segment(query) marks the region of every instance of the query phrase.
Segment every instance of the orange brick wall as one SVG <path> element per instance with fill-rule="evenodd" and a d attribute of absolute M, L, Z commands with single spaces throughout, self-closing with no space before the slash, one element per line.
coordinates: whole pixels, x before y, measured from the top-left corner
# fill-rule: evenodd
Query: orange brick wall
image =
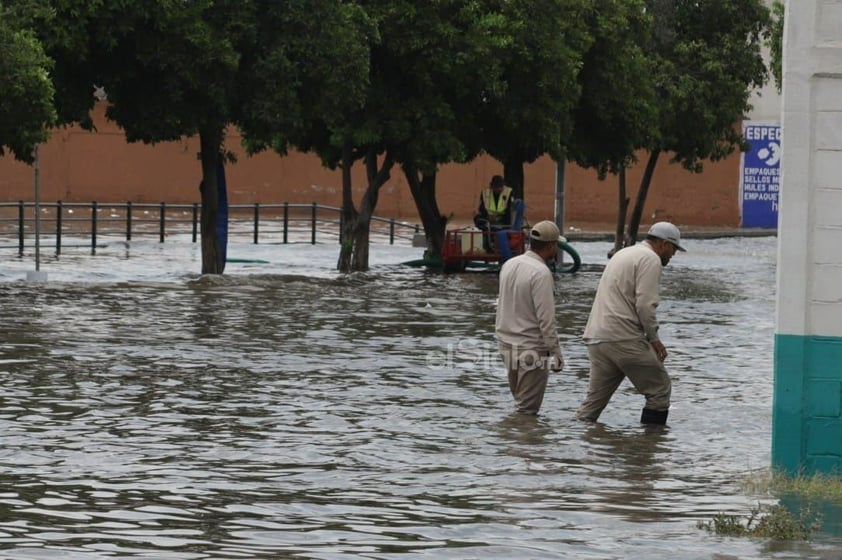
<path fill-rule="evenodd" d="M 198 137 L 154 145 L 128 144 L 119 128 L 104 119 L 104 107 L 98 107 L 95 116 L 97 133 L 70 128 L 55 131 L 50 141 L 40 148 L 40 184 L 42 201 L 99 202 L 193 203 L 199 201 L 200 166 L 197 159 Z M 231 133 L 225 146 L 236 153 L 239 161 L 226 169 L 230 204 L 313 203 L 341 206 L 341 174 L 323 168 L 315 155 L 296 153 L 283 157 L 268 152 L 249 158 L 241 148 L 238 135 Z M 695 175 L 669 163 L 664 155 L 654 176 L 642 222 L 666 218 L 682 225 L 739 226 L 739 153 L 722 162 L 706 164 L 704 174 Z M 460 221 L 470 221 L 476 209 L 480 192 L 492 175 L 502 173 L 502 165 L 485 155 L 468 164 L 444 166 L 439 174 L 437 190 L 440 210 Z M 565 222 L 615 222 L 617 203 L 617 181 L 614 176 L 600 182 L 593 172 L 568 164 L 565 175 Z M 528 217 L 532 222 L 553 217 L 556 164 L 546 156 L 525 169 L 525 193 Z M 381 191 L 376 215 L 414 221 L 418 216 L 403 174 L 397 168 Z M 0 201 L 33 200 L 34 170 L 7 156 L 0 158 Z M 642 164 L 627 173 L 629 196 L 634 197 L 642 169 Z M 362 168 L 353 175 L 357 201 L 365 189 Z"/>

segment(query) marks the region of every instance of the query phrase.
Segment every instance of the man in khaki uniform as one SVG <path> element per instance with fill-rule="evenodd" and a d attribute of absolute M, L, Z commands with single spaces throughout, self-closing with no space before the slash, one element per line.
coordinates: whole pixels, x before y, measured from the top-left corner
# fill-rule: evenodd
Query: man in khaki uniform
<path fill-rule="evenodd" d="M 611 258 L 602 275 L 583 337 L 588 350 L 590 369 L 588 394 L 577 413 L 578 419 L 596 421 L 623 379 L 627 377 L 645 400 L 640 422 L 647 424 L 666 424 L 670 404 L 671 380 L 663 363 L 668 353 L 659 338 L 656 311 L 659 301 L 659 289 L 662 267 L 666 266 L 677 250 L 685 250 L 680 244 L 680 233 L 677 227 L 668 222 L 658 222 L 649 229 L 646 240 L 639 244 L 622 249 Z"/>
<path fill-rule="evenodd" d="M 496 334 L 501 355 L 507 370 L 509 386 L 519 413 L 537 414 L 541 407 L 548 379 L 549 369 L 560 371 L 564 365 L 557 334 L 553 276 L 547 264 L 557 258 L 560 235 L 557 225 L 550 221 L 541 221 L 530 230 L 530 249 L 523 254 L 506 261 L 501 269 L 499 279 L 499 293 L 496 317 Z"/>

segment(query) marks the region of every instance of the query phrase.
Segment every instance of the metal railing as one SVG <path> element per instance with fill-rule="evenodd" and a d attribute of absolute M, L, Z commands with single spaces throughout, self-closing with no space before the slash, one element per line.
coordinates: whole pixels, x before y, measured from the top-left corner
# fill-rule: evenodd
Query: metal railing
<path fill-rule="evenodd" d="M 96 203 L 59 203 L 39 203 L 40 247 L 54 247 L 56 256 L 65 248 L 89 247 L 93 255 L 103 238 L 119 237 L 129 241 L 140 236 L 156 236 L 161 244 L 169 237 L 177 235 L 188 236 L 194 244 L 199 239 L 201 204 Z M 229 205 L 229 241 L 250 237 L 253 243 L 271 243 L 282 244 L 307 242 L 316 245 L 318 236 L 342 243 L 342 219 L 341 208 L 315 204 L 255 204 Z M 20 201 L 15 203 L 0 203 L 0 249 L 17 248 L 19 256 L 23 256 L 28 243 L 35 245 L 36 203 Z M 376 216 L 371 219 L 371 240 L 388 239 L 389 245 L 400 239 L 409 240 L 421 230 L 419 225 Z"/>

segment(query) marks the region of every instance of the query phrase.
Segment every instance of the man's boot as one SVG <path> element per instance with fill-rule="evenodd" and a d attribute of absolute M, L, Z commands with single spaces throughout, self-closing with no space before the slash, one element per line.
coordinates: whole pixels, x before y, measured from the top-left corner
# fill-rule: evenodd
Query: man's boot
<path fill-rule="evenodd" d="M 640 422 L 644 424 L 665 425 L 668 415 L 669 410 L 656 410 L 645 408 L 642 411 Z"/>

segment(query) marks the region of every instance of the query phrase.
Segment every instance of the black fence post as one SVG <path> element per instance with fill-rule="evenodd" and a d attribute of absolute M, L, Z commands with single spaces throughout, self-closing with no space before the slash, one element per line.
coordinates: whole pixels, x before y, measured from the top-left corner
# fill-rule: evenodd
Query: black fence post
<path fill-rule="evenodd" d="M 96 248 L 97 226 L 97 201 L 92 201 L 91 213 L 91 254 L 94 255 L 96 254 Z"/>
<path fill-rule="evenodd" d="M 130 241 L 132 237 L 132 201 L 127 202 L 126 215 L 126 240 Z"/>
<path fill-rule="evenodd" d="M 254 219 L 253 236 L 254 244 L 258 244 L 259 236 L 259 203 L 254 203 Z"/>
<path fill-rule="evenodd" d="M 24 250 L 24 202 L 19 200 L 18 213 L 19 254 L 21 258 L 23 256 Z"/>
<path fill-rule="evenodd" d="M 165 234 L 165 221 L 166 205 L 163 201 L 160 204 L 159 233 L 159 242 L 164 244 Z"/>
<path fill-rule="evenodd" d="M 199 216 L 198 207 L 198 203 L 193 203 L 192 227 L 192 242 L 195 243 L 197 242 L 198 222 L 198 214 Z"/>
<path fill-rule="evenodd" d="M 56 218 L 56 256 L 59 256 L 61 251 L 62 233 L 62 227 L 63 205 L 62 201 L 57 201 Z"/>
<path fill-rule="evenodd" d="M 283 211 L 283 243 L 286 244 L 288 243 L 288 233 L 289 211 L 289 203 L 285 201 Z"/>
<path fill-rule="evenodd" d="M 338 227 L 337 237 L 340 244 L 344 242 L 347 235 L 345 231 L 347 217 L 343 213 L 341 208 L 323 207 L 317 202 L 311 202 L 310 207 L 310 244 L 317 244 L 319 224 L 327 230 L 335 223 Z M 21 200 L 17 202 L 18 256 L 23 257 L 26 250 L 27 229 L 32 218 L 27 216 L 28 208 L 32 203 Z M 55 224 L 55 255 L 59 256 L 63 252 L 64 204 L 61 200 L 54 202 L 55 215 L 52 219 Z M 91 255 L 96 255 L 99 231 L 99 218 L 100 206 L 96 200 L 90 203 L 90 241 Z M 292 220 L 297 220 L 302 226 L 305 219 L 300 215 L 290 216 L 290 202 L 282 202 L 282 244 L 290 244 L 290 225 Z M 382 222 L 388 221 L 389 244 L 394 245 L 399 237 L 398 226 L 407 228 L 417 234 L 423 229 L 419 224 L 399 224 L 396 218 L 376 218 Z M 253 244 L 260 244 L 262 203 L 255 201 L 252 205 Z M 134 234 L 134 203 L 128 200 L 123 206 L 126 213 L 124 225 L 126 241 L 131 241 Z M 201 203 L 192 203 L 192 242 L 197 244 L 201 229 Z M 167 234 L 167 202 L 159 202 L 159 241 L 164 244 Z M 72 209 L 68 213 L 69 227 L 72 234 L 78 230 L 73 222 L 80 220 L 85 221 L 83 216 L 76 217 Z M 318 214 L 325 211 L 338 213 L 337 220 Z M 307 207 L 306 205 L 292 204 L 292 210 L 296 211 Z M 267 218 L 271 226 L 274 219 L 270 208 Z M 104 218 L 106 222 L 119 221 L 119 215 L 113 219 L 108 216 Z M 172 220 L 176 225 L 185 221 L 175 216 Z M 106 209 L 112 212 L 119 207 L 106 205 Z M 105 236 L 110 234 L 109 224 L 106 224 Z M 139 222 L 146 222 L 145 218 L 141 217 Z M 84 236 L 84 224 L 80 233 Z M 68 208 L 76 207 L 72 202 Z M 301 233 L 299 225 L 295 231 Z M 278 205 L 269 205 L 277 209 Z"/>
<path fill-rule="evenodd" d="M 312 217 L 311 240 L 311 244 L 316 244 L 317 210 L 317 205 L 314 201 L 312 204 Z"/>

